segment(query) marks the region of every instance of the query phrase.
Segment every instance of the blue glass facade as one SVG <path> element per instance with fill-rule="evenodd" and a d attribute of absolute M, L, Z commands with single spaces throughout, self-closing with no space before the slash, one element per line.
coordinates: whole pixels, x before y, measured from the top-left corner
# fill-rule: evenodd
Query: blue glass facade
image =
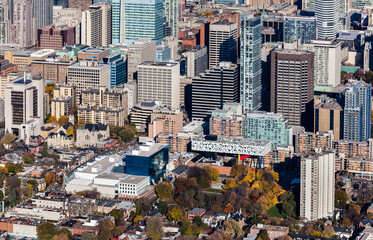
<path fill-rule="evenodd" d="M 110 66 L 110 88 L 112 88 L 121 84 L 123 84 L 127 82 L 127 61 L 119 54 L 112 54 L 107 57 L 103 58 L 103 62 L 109 64 Z"/>
<path fill-rule="evenodd" d="M 164 147 L 150 155 L 146 155 L 140 154 L 138 155 L 130 154 L 125 157 L 126 172 L 127 174 L 145 176 L 150 176 L 151 180 L 158 179 L 163 176 L 166 170 L 166 165 L 168 164 L 169 156 L 169 149 L 168 145 L 164 146 Z"/>
<path fill-rule="evenodd" d="M 298 38 L 300 39 L 302 44 L 306 42 L 311 42 L 311 40 L 316 39 L 316 18 L 314 17 L 285 17 L 284 22 L 284 41 L 286 42 L 294 38 Z"/>
<path fill-rule="evenodd" d="M 348 83 L 348 87 L 345 94 L 344 124 L 344 140 L 361 141 L 366 141 L 370 138 L 371 126 L 371 85 L 357 80 Z"/>
<path fill-rule="evenodd" d="M 163 0 L 125 0 L 125 39 L 126 45 L 134 44 L 132 43 L 138 39 L 149 39 L 156 40 L 157 44 L 160 44 L 163 38 Z"/>
<path fill-rule="evenodd" d="M 171 49 L 167 46 L 159 46 L 161 47 L 157 47 L 156 52 L 156 61 L 159 62 L 169 62 L 171 59 Z"/>

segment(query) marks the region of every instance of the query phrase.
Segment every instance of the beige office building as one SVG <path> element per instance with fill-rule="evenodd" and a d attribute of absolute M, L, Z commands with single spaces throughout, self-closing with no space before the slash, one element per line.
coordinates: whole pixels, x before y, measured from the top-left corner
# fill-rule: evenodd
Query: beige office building
<path fill-rule="evenodd" d="M 180 68 L 179 63 L 161 62 L 145 62 L 140 64 L 138 70 L 138 102 L 153 101 L 160 101 L 162 105 L 163 105 L 172 109 L 176 109 L 180 107 Z"/>
<path fill-rule="evenodd" d="M 107 3 L 95 3 L 97 4 L 91 5 L 89 9 L 82 12 L 81 27 L 81 43 L 87 45 L 94 47 L 97 46 L 108 46 L 111 42 L 111 6 Z"/>
<path fill-rule="evenodd" d="M 138 67 L 142 62 L 149 61 L 156 61 L 156 42 L 148 39 L 139 39 L 134 42 L 134 44 L 130 45 L 128 48 L 128 80 L 129 82 L 134 80 L 137 79 L 137 73 Z"/>
<path fill-rule="evenodd" d="M 55 23 L 60 22 L 65 24 L 70 27 L 75 27 L 75 31 L 76 35 L 75 40 L 76 43 L 80 43 L 80 33 L 81 29 L 80 25 L 82 16 L 81 12 L 79 9 L 71 8 L 62 8 L 62 6 L 53 6 L 53 23 Z"/>
<path fill-rule="evenodd" d="M 76 87 L 74 86 L 65 85 L 61 85 L 56 87 L 55 86 L 53 99 L 51 101 L 51 116 L 55 116 L 58 120 L 62 115 L 68 116 L 72 114 L 73 114 L 73 107 L 75 103 L 76 95 Z"/>
<path fill-rule="evenodd" d="M 80 102 L 81 91 L 87 88 L 93 88 L 101 86 L 110 88 L 110 66 L 107 64 L 101 64 L 96 61 L 83 60 L 79 62 L 72 65 L 68 67 L 68 72 L 67 83 L 76 86 L 76 94 L 77 98 L 76 102 L 77 106 Z"/>

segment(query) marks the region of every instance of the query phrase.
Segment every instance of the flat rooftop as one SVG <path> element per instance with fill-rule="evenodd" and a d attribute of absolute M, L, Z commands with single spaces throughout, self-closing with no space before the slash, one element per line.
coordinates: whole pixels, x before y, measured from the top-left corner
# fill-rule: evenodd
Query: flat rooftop
<path fill-rule="evenodd" d="M 142 63 L 141 62 L 140 66 L 150 66 L 165 67 L 173 67 L 177 65 L 178 65 L 178 63 L 168 62 L 159 62 L 147 61 Z"/>

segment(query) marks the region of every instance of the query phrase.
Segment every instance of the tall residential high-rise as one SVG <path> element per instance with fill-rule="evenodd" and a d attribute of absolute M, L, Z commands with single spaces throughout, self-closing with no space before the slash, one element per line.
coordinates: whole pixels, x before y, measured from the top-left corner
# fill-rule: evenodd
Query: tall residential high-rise
<path fill-rule="evenodd" d="M 142 62 L 149 61 L 156 61 L 156 42 L 149 39 L 140 39 L 135 41 L 134 42 L 134 43 L 129 46 L 128 47 L 128 81 L 132 81 L 137 79 L 137 73 L 138 67 Z"/>
<path fill-rule="evenodd" d="M 316 39 L 316 18 L 314 17 L 289 16 L 284 16 L 284 42 L 286 42 L 290 40 L 295 38 L 299 38 L 302 44 L 306 42 L 312 42 L 310 41 Z"/>
<path fill-rule="evenodd" d="M 271 96 L 270 111 L 283 114 L 284 118 L 288 120 L 290 125 L 297 126 L 303 126 L 312 129 L 313 121 L 312 115 L 313 103 L 313 91 L 314 87 L 313 80 L 313 75 L 314 57 L 313 53 L 305 51 L 298 51 L 286 49 L 282 50 L 276 50 L 271 53 Z"/>
<path fill-rule="evenodd" d="M 178 37 L 179 31 L 179 16 L 180 0 L 164 0 L 164 4 L 163 2 L 164 8 L 164 15 L 171 29 L 171 36 L 176 37 Z"/>
<path fill-rule="evenodd" d="M 231 103 L 225 102 L 222 109 L 216 109 L 211 113 L 211 117 L 209 123 L 209 134 L 214 135 L 228 137 L 244 137 L 245 121 L 245 116 L 242 111 L 242 104 L 238 103 Z"/>
<path fill-rule="evenodd" d="M 172 109 L 178 109 L 180 106 L 180 68 L 179 63 L 173 62 L 144 62 L 138 66 L 138 102 L 153 101 L 160 101 L 162 105 L 164 105 Z"/>
<path fill-rule="evenodd" d="M 12 133 L 24 139 L 35 134 L 40 135 L 40 128 L 44 120 L 43 102 L 44 90 L 44 81 L 39 74 L 31 77 L 24 75 L 10 82 L 5 90 L 5 131 Z"/>
<path fill-rule="evenodd" d="M 333 215 L 334 209 L 334 203 L 335 179 L 334 175 L 335 161 L 335 154 L 332 152 L 325 151 L 327 152 L 316 154 L 312 154 L 307 156 L 303 156 L 301 160 L 301 169 L 300 200 L 300 216 L 308 220 L 313 221 L 321 218 L 325 218 Z"/>
<path fill-rule="evenodd" d="M 192 49 L 187 52 L 186 53 L 187 58 L 186 63 L 186 76 L 189 77 L 194 77 L 208 69 L 208 51 L 206 46 L 196 46 L 198 47 Z"/>
<path fill-rule="evenodd" d="M 111 42 L 111 6 L 107 3 L 95 3 L 97 4 L 91 5 L 89 9 L 82 12 L 81 27 L 81 43 L 91 46 L 108 46 Z"/>
<path fill-rule="evenodd" d="M 288 121 L 284 119 L 282 114 L 278 113 L 259 112 L 246 113 L 245 126 L 245 132 L 244 136 L 249 139 L 266 140 L 270 140 L 273 148 L 279 147 L 279 146 L 283 147 L 292 146 L 293 131 L 293 127 L 288 125 Z"/>
<path fill-rule="evenodd" d="M 327 40 L 313 40 L 309 43 L 306 43 L 302 46 L 309 51 L 314 53 L 314 84 L 317 86 L 330 86 L 334 87 L 340 84 L 341 82 L 340 74 L 341 70 L 341 43 L 339 42 Z"/>
<path fill-rule="evenodd" d="M 348 81 L 345 96 L 344 121 L 344 135 L 343 133 L 344 140 L 362 141 L 366 141 L 370 138 L 371 128 L 371 85 L 363 82 L 364 81 L 350 80 Z"/>
<path fill-rule="evenodd" d="M 10 42 L 14 44 L 19 44 L 21 48 L 30 48 L 36 44 L 36 38 L 35 19 L 33 16 L 33 5 L 32 0 L 14 0 L 13 3 L 12 23 L 10 32 L 11 36 Z"/>
<path fill-rule="evenodd" d="M 9 15 L 10 8 L 8 0 L 1 0 L 0 3 L 0 44 L 2 44 L 9 43 L 10 41 L 10 13 Z"/>
<path fill-rule="evenodd" d="M 237 33 L 238 29 L 237 28 L 237 23 L 233 22 L 228 22 L 227 20 L 223 20 L 210 25 L 209 42 L 209 68 L 215 67 L 222 61 L 228 62 L 237 63 L 237 38 L 238 40 Z"/>
<path fill-rule="evenodd" d="M 145 1 L 131 0 L 125 0 L 125 41 L 126 45 L 134 44 L 132 43 L 138 39 L 150 39 L 155 40 L 157 44 L 160 44 L 163 38 L 163 0 L 149 0 Z"/>
<path fill-rule="evenodd" d="M 262 27 L 260 22 L 260 18 L 256 18 L 252 16 L 248 16 L 242 21 L 241 26 L 241 55 L 240 53 L 241 61 L 240 92 L 240 101 L 243 106 L 244 112 L 259 110 L 261 107 L 262 74 L 261 57 L 261 31 Z"/>
<path fill-rule="evenodd" d="M 209 121 L 211 112 L 217 108 L 223 108 L 224 103 L 229 102 L 239 102 L 239 69 L 238 65 L 227 62 L 221 62 L 220 64 L 206 71 L 193 79 L 192 90 L 192 120 Z"/>
<path fill-rule="evenodd" d="M 334 40 L 337 36 L 337 34 L 340 29 L 339 17 L 340 11 L 340 0 L 315 0 L 315 6 L 316 26 L 316 30 L 317 28 L 316 35 L 317 39 L 321 39 L 322 40 L 327 39 Z"/>
<path fill-rule="evenodd" d="M 36 23 L 35 28 L 37 29 L 42 28 L 53 23 L 53 0 L 33 0 L 33 12 L 35 19 Z"/>

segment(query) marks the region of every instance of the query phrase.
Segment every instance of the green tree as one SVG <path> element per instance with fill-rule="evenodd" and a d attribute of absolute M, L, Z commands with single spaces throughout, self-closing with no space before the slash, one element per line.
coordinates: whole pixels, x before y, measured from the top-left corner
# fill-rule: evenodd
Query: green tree
<path fill-rule="evenodd" d="M 147 198 L 141 197 L 135 201 L 136 211 L 136 215 L 140 215 L 145 216 L 150 212 L 152 208 L 150 204 L 149 205 L 149 200 Z"/>
<path fill-rule="evenodd" d="M 230 234 L 230 235 L 234 237 L 238 237 L 244 234 L 243 233 L 243 232 L 241 227 L 240 227 L 236 221 L 230 220 L 228 220 L 224 222 L 225 231 Z"/>
<path fill-rule="evenodd" d="M 0 201 L 3 201 L 4 199 L 4 195 L 2 190 L 0 190 Z"/>
<path fill-rule="evenodd" d="M 110 214 L 110 215 L 114 217 L 114 218 L 116 222 L 119 218 L 123 218 L 123 211 L 122 211 L 118 209 L 115 209 L 111 211 Z"/>
<path fill-rule="evenodd" d="M 104 220 L 100 220 L 98 226 L 97 225 L 98 236 L 98 240 L 106 240 L 111 238 L 112 236 L 112 232 L 111 232 L 114 228 L 115 226 L 113 222 L 107 219 L 102 219 Z"/>
<path fill-rule="evenodd" d="M 15 174 L 24 170 L 22 169 L 24 168 L 22 164 L 7 163 L 5 166 L 8 170 L 8 172 Z"/>
<path fill-rule="evenodd" d="M 48 240 L 52 239 L 54 234 L 55 234 L 56 230 L 56 228 L 55 224 L 48 222 L 43 222 L 37 226 L 37 235 L 39 239 L 44 240 Z"/>
<path fill-rule="evenodd" d="M 152 217 L 146 221 L 146 232 L 149 237 L 153 240 L 160 240 L 164 235 L 162 223 L 162 218 L 157 216 L 153 217 Z"/>
<path fill-rule="evenodd" d="M 68 239 L 72 238 L 72 235 L 70 231 L 66 228 L 61 228 L 60 230 L 56 231 L 54 235 L 58 235 L 65 234 L 68 238 Z"/>
<path fill-rule="evenodd" d="M 347 204 L 346 202 L 348 201 L 348 197 L 347 193 L 343 190 L 336 189 L 335 192 L 335 207 L 341 209 L 345 209 Z"/>
<path fill-rule="evenodd" d="M 257 239 L 266 240 L 270 240 L 268 233 L 268 231 L 266 230 L 261 230 Z"/>
<path fill-rule="evenodd" d="M 158 206 L 158 210 L 161 214 L 165 215 L 167 213 L 168 205 L 167 203 L 163 201 L 159 201 L 157 205 Z"/>
<path fill-rule="evenodd" d="M 43 148 L 41 153 L 42 157 L 46 157 L 49 156 L 47 143 L 46 142 L 43 144 Z"/>
<path fill-rule="evenodd" d="M 81 233 L 81 240 L 96 240 L 98 239 L 96 235 L 94 233 L 88 232 L 85 232 Z"/>
<path fill-rule="evenodd" d="M 23 160 L 25 164 L 33 164 L 34 162 L 34 155 L 32 154 L 26 154 L 23 156 Z"/>
<path fill-rule="evenodd" d="M 163 181 L 163 182 L 157 185 L 155 189 L 158 197 L 161 199 L 171 199 L 173 195 L 173 189 L 171 185 L 168 181 Z"/>
<path fill-rule="evenodd" d="M 29 179 L 27 183 L 32 185 L 32 189 L 34 192 L 38 192 L 38 182 L 34 179 Z"/>

